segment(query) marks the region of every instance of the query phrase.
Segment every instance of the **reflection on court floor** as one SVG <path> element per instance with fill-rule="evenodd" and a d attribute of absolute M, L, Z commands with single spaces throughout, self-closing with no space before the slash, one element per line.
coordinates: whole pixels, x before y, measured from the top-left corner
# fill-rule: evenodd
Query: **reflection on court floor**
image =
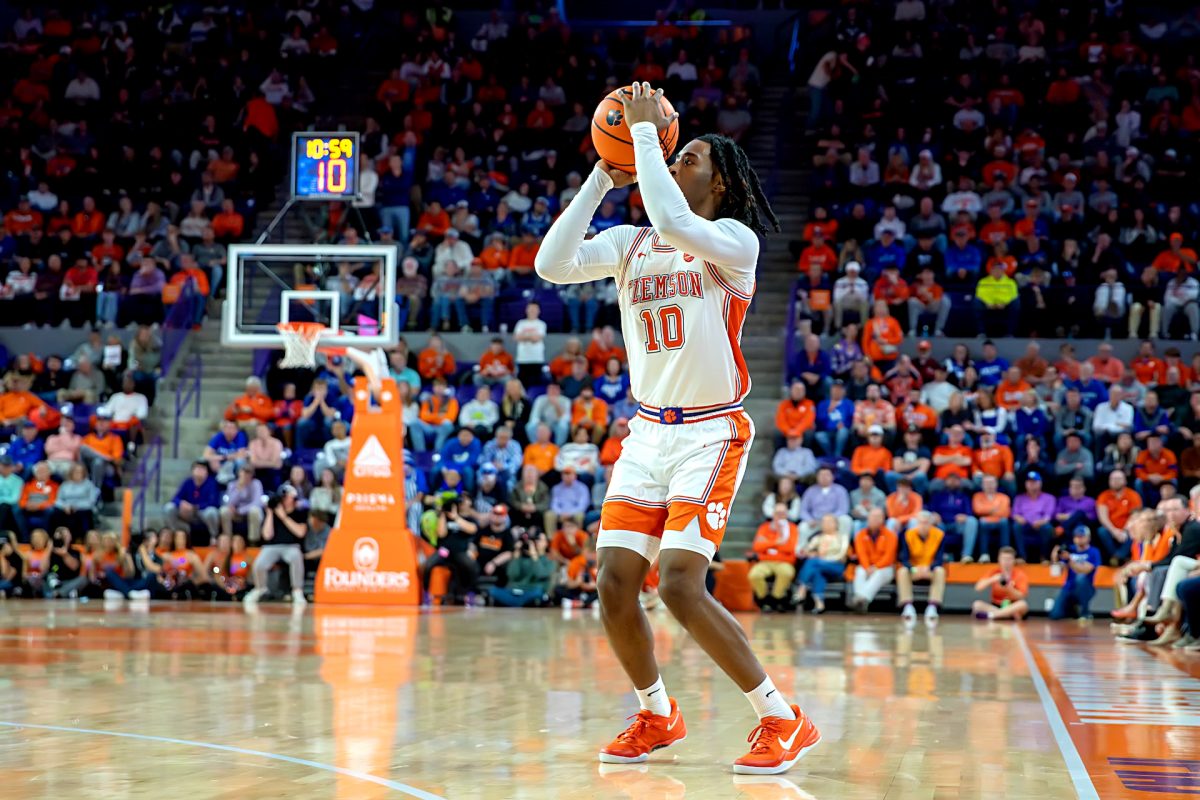
<path fill-rule="evenodd" d="M 0 798 L 161 797 L 164 790 L 186 797 L 364 798 L 1018 798 L 1195 796 L 1200 748 L 1200 686 L 1196 664 L 1110 643 L 1105 625 L 1081 627 L 1033 621 L 1022 629 L 949 618 L 936 628 L 907 630 L 892 617 L 741 618 L 768 670 L 819 723 L 824 742 L 785 777 L 734 776 L 729 769 L 755 722 L 743 697 L 665 613 L 653 616 L 663 675 L 688 719 L 689 739 L 639 766 L 601 766 L 594 754 L 637 706 L 591 612 L 471 610 L 439 613 L 322 607 L 297 616 L 269 606 L 252 617 L 233 607 L 173 604 L 137 609 L 11 601 L 0 607 L 0 676 L 7 701 L 0 717 Z"/>

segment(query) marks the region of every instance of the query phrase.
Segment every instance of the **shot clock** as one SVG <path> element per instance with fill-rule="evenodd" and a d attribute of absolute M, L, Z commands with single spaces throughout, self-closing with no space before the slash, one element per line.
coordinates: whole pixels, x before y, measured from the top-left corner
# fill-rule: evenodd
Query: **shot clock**
<path fill-rule="evenodd" d="M 305 132 L 293 133 L 291 188 L 293 200 L 353 200 L 358 197 L 359 177 L 359 134 L 355 132 Z"/>

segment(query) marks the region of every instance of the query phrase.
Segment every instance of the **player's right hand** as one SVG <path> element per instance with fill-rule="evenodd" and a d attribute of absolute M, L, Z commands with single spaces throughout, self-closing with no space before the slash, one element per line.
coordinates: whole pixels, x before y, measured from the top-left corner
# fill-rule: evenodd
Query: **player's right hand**
<path fill-rule="evenodd" d="M 615 188 L 622 188 L 636 182 L 637 178 L 636 174 L 631 174 L 610 165 L 602 159 L 597 162 L 596 168 L 604 172 L 609 176 L 613 183 Z"/>

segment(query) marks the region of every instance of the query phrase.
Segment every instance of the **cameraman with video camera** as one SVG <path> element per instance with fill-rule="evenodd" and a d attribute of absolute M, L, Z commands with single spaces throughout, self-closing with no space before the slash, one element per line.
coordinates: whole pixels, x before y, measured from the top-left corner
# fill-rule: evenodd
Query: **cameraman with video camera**
<path fill-rule="evenodd" d="M 545 555 L 548 544 L 545 534 L 537 531 L 530 532 L 517 528 L 514 556 L 507 566 L 508 582 L 506 588 L 490 587 L 488 591 L 493 603 L 503 607 L 522 607 L 547 605 L 558 565 Z"/>
<path fill-rule="evenodd" d="M 464 514 L 460 514 L 460 500 L 456 497 L 446 499 L 437 511 L 435 553 L 426 563 L 425 588 L 429 592 L 429 579 L 435 567 L 446 567 L 450 572 L 459 592 L 464 596 L 466 605 L 472 605 L 475 599 L 478 571 L 473 540 L 480 527 Z"/>
<path fill-rule="evenodd" d="M 1056 620 L 1072 616 L 1083 619 L 1090 619 L 1089 605 L 1095 594 L 1094 582 L 1096 571 L 1101 564 L 1100 551 L 1091 544 L 1089 527 L 1080 524 L 1074 531 L 1072 545 L 1068 547 L 1055 547 L 1051 555 L 1052 564 L 1060 562 L 1066 565 L 1066 578 L 1050 613 L 1050 618 Z"/>
<path fill-rule="evenodd" d="M 269 571 L 280 561 L 287 563 L 289 570 L 291 595 L 294 608 L 308 603 L 303 593 L 304 581 L 304 559 L 302 545 L 308 529 L 308 511 L 297 506 L 297 489 L 286 483 L 277 493 L 268 500 L 268 511 L 262 524 L 261 536 L 264 543 L 253 565 L 254 587 L 245 597 L 243 601 L 248 607 L 254 605 L 267 592 Z"/>

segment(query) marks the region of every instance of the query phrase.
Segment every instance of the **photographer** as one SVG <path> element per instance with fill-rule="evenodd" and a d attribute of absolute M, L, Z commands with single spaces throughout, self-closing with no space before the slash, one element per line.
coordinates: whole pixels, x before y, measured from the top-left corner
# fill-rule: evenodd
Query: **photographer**
<path fill-rule="evenodd" d="M 590 608 L 597 599 L 597 559 L 594 539 L 588 538 L 582 553 L 570 561 L 567 567 L 567 582 L 556 589 L 555 596 L 556 602 L 561 602 L 564 607 Z"/>
<path fill-rule="evenodd" d="M 74 598 L 89 584 L 90 578 L 82 568 L 81 561 L 72 549 L 72 533 L 67 527 L 59 527 L 53 532 L 50 565 L 44 586 L 45 598 L 50 599 L 59 597 Z"/>
<path fill-rule="evenodd" d="M 426 562 L 425 587 L 429 592 L 429 578 L 434 567 L 445 567 L 450 571 L 460 593 L 464 594 L 467 605 L 472 603 L 476 588 L 478 569 L 473 552 L 473 538 L 480 528 L 460 512 L 459 499 L 450 499 L 437 511 L 436 532 L 436 551 L 433 557 Z"/>
<path fill-rule="evenodd" d="M 978 581 L 975 585 L 975 591 L 980 592 L 990 589 L 991 595 L 990 603 L 980 600 L 973 602 L 973 612 L 976 618 L 992 620 L 1010 619 L 1019 620 L 1028 614 L 1029 610 L 1027 601 L 1028 589 L 1028 579 L 1023 570 L 1016 566 L 1016 550 L 1012 547 L 1006 546 L 999 549 L 998 566 L 988 575 Z"/>
<path fill-rule="evenodd" d="M 244 603 L 253 607 L 266 592 L 269 572 L 280 561 L 286 562 L 289 568 L 291 594 L 294 607 L 298 607 L 307 603 L 303 593 L 304 577 L 304 559 L 301 545 L 307 533 L 308 512 L 297 505 L 297 492 L 293 487 L 286 485 L 268 502 L 269 512 L 264 519 L 261 533 L 264 543 L 253 565 L 254 587 L 244 598 Z"/>
<path fill-rule="evenodd" d="M 508 582 L 506 588 L 492 587 L 487 590 L 495 605 L 505 607 L 524 607 L 547 604 L 557 567 L 554 562 L 545 556 L 548 542 L 544 534 L 532 534 L 522 531 L 518 538 L 513 558 L 507 565 Z"/>
<path fill-rule="evenodd" d="M 483 520 L 475 542 L 477 568 L 486 583 L 502 586 L 506 584 L 507 576 L 506 568 L 513 556 L 514 539 L 510 529 L 510 522 L 507 507 L 501 504 L 492 507 L 488 513 L 481 515 Z"/>
<path fill-rule="evenodd" d="M 1073 542 L 1070 547 L 1055 547 L 1051 555 L 1052 564 L 1061 562 L 1067 566 L 1066 579 L 1050 613 L 1050 618 L 1056 620 L 1072 616 L 1083 619 L 1090 619 L 1089 605 L 1095 593 L 1094 582 L 1096 569 L 1102 564 L 1099 550 L 1090 543 L 1090 529 L 1080 524 L 1074 531 Z"/>

